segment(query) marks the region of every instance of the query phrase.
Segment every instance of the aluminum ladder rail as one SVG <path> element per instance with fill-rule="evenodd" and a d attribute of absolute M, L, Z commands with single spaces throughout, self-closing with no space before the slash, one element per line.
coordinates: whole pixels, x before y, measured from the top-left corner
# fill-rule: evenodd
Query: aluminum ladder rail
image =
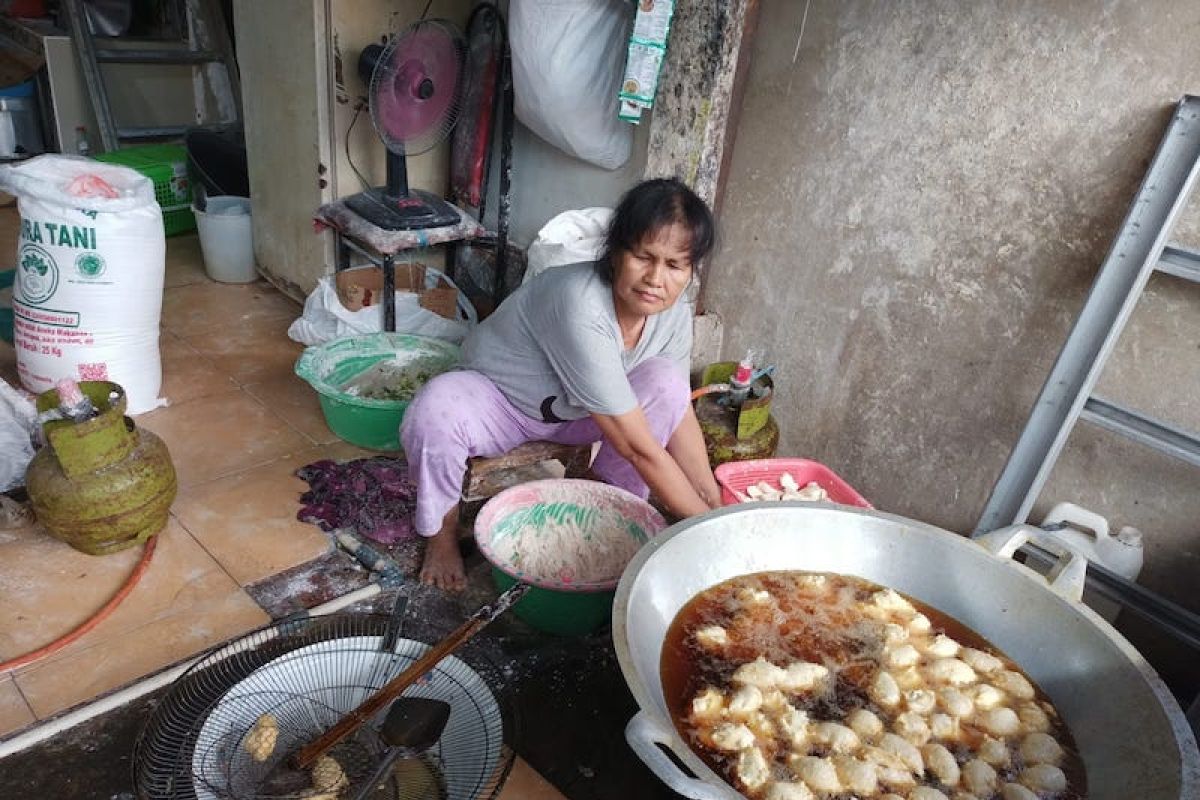
<path fill-rule="evenodd" d="M 1189 197 L 1200 172 L 1200 97 L 1186 95 L 1179 101 L 1152 162 L 1094 282 L 1084 306 L 1039 395 L 1030 416 L 994 488 L 973 535 L 978 536 L 1009 524 L 1025 523 L 1076 421 L 1083 419 L 1196 466 L 1200 466 L 1200 437 L 1091 394 L 1095 385 L 1153 271 L 1200 283 L 1200 254 L 1167 244 L 1167 239 Z M 1089 565 L 1088 587 L 1158 625 L 1193 647 L 1200 647 L 1200 616 L 1096 565 Z M 1049 563 L 1050 555 L 1037 547 L 1026 548 L 1035 561 Z"/>
<path fill-rule="evenodd" d="M 83 0 L 61 0 L 87 89 L 92 98 L 104 151 L 120 149 L 122 143 L 182 137 L 185 132 L 196 127 L 216 128 L 225 124 L 241 122 L 240 80 L 232 46 L 218 0 L 179 0 L 185 13 L 188 35 L 186 40 L 152 41 L 96 36 L 92 34 Z M 197 97 L 196 118 L 187 123 L 157 126 L 118 126 L 113 114 L 102 70 L 103 64 L 191 65 L 201 71 L 213 87 L 223 119 L 212 125 L 198 125 L 203 116 L 202 97 Z"/>

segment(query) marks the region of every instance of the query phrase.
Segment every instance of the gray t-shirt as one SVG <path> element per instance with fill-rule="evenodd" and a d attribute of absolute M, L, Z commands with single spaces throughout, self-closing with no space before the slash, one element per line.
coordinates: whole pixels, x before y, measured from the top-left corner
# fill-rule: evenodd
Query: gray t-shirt
<path fill-rule="evenodd" d="M 612 288 L 597 276 L 591 262 L 551 268 L 516 290 L 491 316 L 473 330 L 464 343 L 462 368 L 478 371 L 492 380 L 515 407 L 531 418 L 552 422 L 581 419 L 592 413 L 617 416 L 633 410 L 639 404 L 626 375 L 639 364 L 653 357 L 664 357 L 676 362 L 687 375 L 692 341 L 691 308 L 682 300 L 663 312 L 649 317 L 637 345 L 625 350 L 613 305 Z"/>

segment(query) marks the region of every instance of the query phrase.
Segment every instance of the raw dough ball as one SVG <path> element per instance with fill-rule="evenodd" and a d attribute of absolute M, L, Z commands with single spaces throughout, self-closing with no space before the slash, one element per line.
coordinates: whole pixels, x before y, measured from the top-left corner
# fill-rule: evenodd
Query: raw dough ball
<path fill-rule="evenodd" d="M 1028 732 L 1045 732 L 1051 729 L 1050 717 L 1037 703 L 1024 703 L 1016 709 L 1023 729 Z"/>
<path fill-rule="evenodd" d="M 763 692 L 755 685 L 744 685 L 737 689 L 730 700 L 728 707 L 729 715 L 737 719 L 745 719 L 762 706 L 763 702 Z"/>
<path fill-rule="evenodd" d="M 900 689 L 894 677 L 886 671 L 879 671 L 872 682 L 868 692 L 870 699 L 879 705 L 887 707 L 892 707 L 898 704 L 901 698 Z"/>
<path fill-rule="evenodd" d="M 835 767 L 830 759 L 811 756 L 793 756 L 789 761 L 789 765 L 794 774 L 815 792 L 833 794 L 840 792 L 842 788 Z"/>
<path fill-rule="evenodd" d="M 926 766 L 943 785 L 953 787 L 958 784 L 961 772 L 958 764 L 952 753 L 942 745 L 934 743 L 925 745 L 922 752 Z"/>
<path fill-rule="evenodd" d="M 1027 764 L 1042 764 L 1059 765 L 1063 756 L 1063 750 L 1057 741 L 1050 735 L 1038 732 L 1029 734 L 1022 742 L 1020 746 L 1020 754 Z"/>
<path fill-rule="evenodd" d="M 322 755 L 316 761 L 312 768 L 312 780 L 313 788 L 319 791 L 336 793 L 347 786 L 349 781 L 342 767 L 332 756 Z"/>
<path fill-rule="evenodd" d="M 246 751 L 255 761 L 264 762 L 271 756 L 274 751 L 278 736 L 278 722 L 272 714 L 267 713 L 260 716 L 243 741 L 243 747 Z"/>
<path fill-rule="evenodd" d="M 703 647 L 707 649 L 718 649 L 724 647 L 728 642 L 728 636 L 727 632 L 723 627 L 716 625 L 710 625 L 696 631 L 695 637 L 698 643 Z"/>
<path fill-rule="evenodd" d="M 998 689 L 988 684 L 981 684 L 972 688 L 971 696 L 975 706 L 980 710 L 986 710 L 994 708 L 1002 703 L 1005 699 L 1005 695 Z"/>
<path fill-rule="evenodd" d="M 844 755 L 833 756 L 833 762 L 842 786 L 854 793 L 867 796 L 875 794 L 878 789 L 878 783 L 877 768 L 873 763 Z"/>
<path fill-rule="evenodd" d="M 1047 764 L 1036 764 L 1025 769 L 1020 776 L 1020 782 L 1036 792 L 1042 792 L 1057 793 L 1065 791 L 1067 787 L 1067 780 L 1062 770 L 1055 766 Z"/>
<path fill-rule="evenodd" d="M 991 797 L 996 790 L 998 779 L 997 773 L 993 767 L 980 759 L 976 758 L 969 761 L 962 767 L 961 772 L 962 781 L 970 792 L 981 797 Z"/>
<path fill-rule="evenodd" d="M 739 752 L 736 768 L 737 776 L 747 788 L 754 790 L 765 784 L 770 776 L 770 768 L 763 754 L 757 747 L 749 747 Z"/>
<path fill-rule="evenodd" d="M 755 740 L 754 733 L 744 724 L 722 723 L 713 730 L 711 737 L 715 746 L 723 751 L 734 752 L 739 751 L 753 745 Z"/>
<path fill-rule="evenodd" d="M 859 708 L 850 712 L 846 719 L 849 726 L 862 740 L 872 740 L 883 732 L 883 724 L 877 715 L 866 709 Z"/>
<path fill-rule="evenodd" d="M 960 732 L 958 718 L 944 714 L 936 713 L 929 718 L 929 723 L 931 734 L 934 738 L 947 740 L 951 740 L 959 738 Z"/>
<path fill-rule="evenodd" d="M 997 707 L 981 714 L 978 721 L 980 726 L 989 733 L 998 737 L 1008 737 L 1016 735 L 1020 730 L 1020 721 L 1016 713 L 1009 707 Z"/>

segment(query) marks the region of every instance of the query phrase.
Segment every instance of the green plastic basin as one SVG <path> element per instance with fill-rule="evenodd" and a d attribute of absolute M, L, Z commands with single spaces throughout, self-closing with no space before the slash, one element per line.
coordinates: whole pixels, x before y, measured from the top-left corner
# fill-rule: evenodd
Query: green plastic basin
<path fill-rule="evenodd" d="M 441 340 L 405 334 L 379 333 L 340 339 L 307 348 L 296 363 L 295 372 L 317 392 L 325 420 L 332 432 L 349 443 L 371 450 L 395 451 L 400 449 L 399 427 L 411 399 L 384 399 L 359 396 L 345 391 L 345 385 L 383 361 L 395 360 L 402 370 L 436 375 L 451 369 L 459 360 L 459 347 Z"/>
<path fill-rule="evenodd" d="M 551 520 L 569 516 L 578 521 L 579 534 L 586 541 L 600 532 L 599 526 L 614 526 L 640 546 L 666 527 L 665 520 L 651 505 L 623 489 L 594 481 L 564 479 L 527 482 L 507 489 L 489 500 L 481 510 L 475 522 L 475 537 L 481 553 L 492 565 L 492 580 L 501 591 L 520 581 L 534 586 L 512 609 L 518 617 L 539 630 L 557 635 L 576 636 L 591 632 L 609 620 L 622 565 L 616 574 L 593 580 L 581 580 L 569 575 L 549 577 L 532 574 L 503 555 L 504 538 L 540 525 L 534 520 Z"/>

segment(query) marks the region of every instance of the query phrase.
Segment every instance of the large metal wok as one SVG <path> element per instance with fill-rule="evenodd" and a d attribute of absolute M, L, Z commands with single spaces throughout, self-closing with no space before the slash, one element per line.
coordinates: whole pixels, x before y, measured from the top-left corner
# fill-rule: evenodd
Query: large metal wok
<path fill-rule="evenodd" d="M 1011 560 L 1012 553 L 1028 539 L 1056 552 L 1063 550 L 1038 529 L 1020 525 L 975 541 L 912 520 L 872 511 L 799 503 L 777 503 L 723 509 L 674 525 L 642 548 L 621 578 L 613 611 L 613 638 L 624 676 L 641 709 L 626 729 L 626 738 L 642 760 L 675 791 L 697 800 L 727 800 L 742 797 L 697 757 L 675 732 L 664 700 L 660 678 L 660 654 L 666 631 L 682 605 L 705 588 L 739 575 L 768 570 L 797 569 L 853 574 L 904 592 L 962 621 L 1013 658 L 1050 696 L 1073 733 L 1085 765 L 1091 800 L 1189 800 L 1200 797 L 1200 752 L 1180 708 L 1151 667 L 1119 633 L 1080 602 L 1086 561 L 1064 552 L 1051 581 Z M 667 746 L 697 777 L 686 776 L 658 747 Z"/>

